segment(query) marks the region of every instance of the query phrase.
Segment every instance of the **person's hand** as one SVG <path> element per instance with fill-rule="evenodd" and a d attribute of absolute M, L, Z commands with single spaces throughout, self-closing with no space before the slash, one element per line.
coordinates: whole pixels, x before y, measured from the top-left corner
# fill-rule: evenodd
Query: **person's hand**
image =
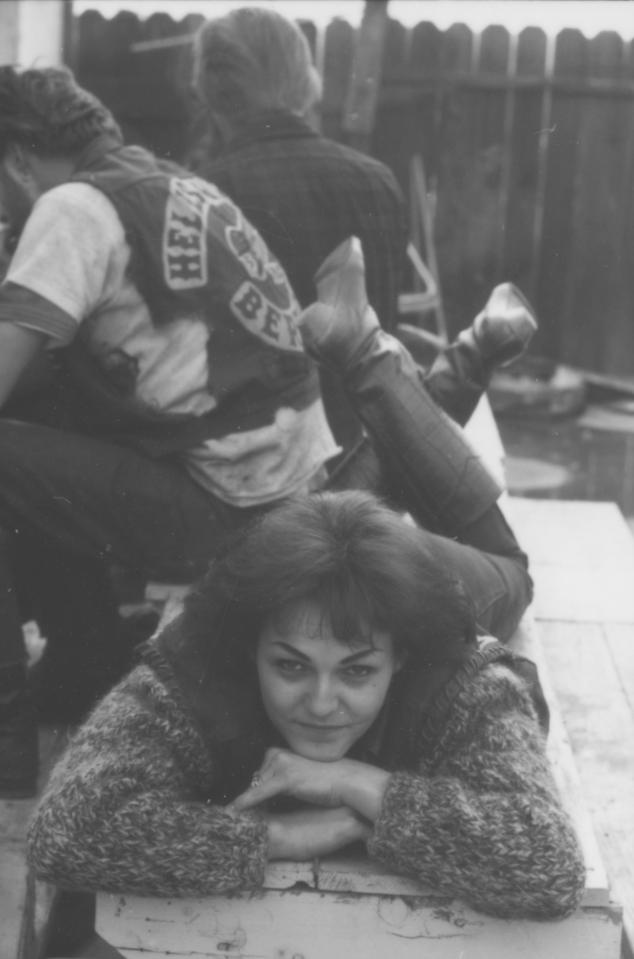
<path fill-rule="evenodd" d="M 298 320 L 299 327 L 306 350 L 320 360 L 340 368 L 347 367 L 366 341 L 380 329 L 378 318 L 368 303 L 365 281 L 365 266 L 360 241 L 355 237 L 351 237 L 336 248 L 321 265 L 315 276 L 318 300 L 303 311 Z"/>
<path fill-rule="evenodd" d="M 328 854 L 354 842 L 367 839 L 371 832 L 370 826 L 355 815 L 353 811 L 346 807 L 328 809 L 316 807 L 308 807 L 292 813 L 264 815 L 269 834 L 268 859 L 277 859 L 305 860 Z"/>
<path fill-rule="evenodd" d="M 376 819 L 389 776 L 387 772 L 376 767 L 350 759 L 343 759 L 332 762 L 323 762 L 307 759 L 285 749 L 274 748 L 267 750 L 262 766 L 253 778 L 251 786 L 230 804 L 234 809 L 243 810 L 258 806 L 275 796 L 283 794 L 311 804 L 327 807 L 349 806 L 370 820 Z"/>
<path fill-rule="evenodd" d="M 230 804 L 237 810 L 253 808 L 278 795 L 283 794 L 317 806 L 334 807 L 344 805 L 342 789 L 346 774 L 352 762 L 344 759 L 333 762 L 321 762 L 304 758 L 285 749 L 271 748 L 266 753 L 262 765 L 253 778 L 250 787 Z"/>

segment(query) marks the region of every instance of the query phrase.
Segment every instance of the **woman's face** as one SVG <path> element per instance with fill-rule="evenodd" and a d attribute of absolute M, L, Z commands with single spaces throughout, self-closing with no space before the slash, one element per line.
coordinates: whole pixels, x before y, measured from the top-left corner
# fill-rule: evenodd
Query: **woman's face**
<path fill-rule="evenodd" d="M 397 665 L 392 639 L 388 633 L 375 631 L 362 644 L 348 645 L 340 642 L 332 633 L 328 619 L 315 603 L 306 601 L 290 605 L 274 622 L 265 626 L 260 635 L 257 650 L 257 668 L 262 699 L 266 713 L 291 750 L 303 757 L 319 761 L 335 761 L 345 756 L 352 746 L 370 727 L 381 709 Z"/>

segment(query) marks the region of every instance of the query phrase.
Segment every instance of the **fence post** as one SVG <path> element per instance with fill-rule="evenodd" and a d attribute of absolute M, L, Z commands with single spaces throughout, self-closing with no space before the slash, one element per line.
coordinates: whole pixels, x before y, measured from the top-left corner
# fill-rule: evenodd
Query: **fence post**
<path fill-rule="evenodd" d="M 350 144 L 365 151 L 369 148 L 376 112 L 382 69 L 383 49 L 387 24 L 387 12 L 388 0 L 366 0 L 362 21 L 357 34 L 354 56 L 343 119 L 342 128 Z"/>

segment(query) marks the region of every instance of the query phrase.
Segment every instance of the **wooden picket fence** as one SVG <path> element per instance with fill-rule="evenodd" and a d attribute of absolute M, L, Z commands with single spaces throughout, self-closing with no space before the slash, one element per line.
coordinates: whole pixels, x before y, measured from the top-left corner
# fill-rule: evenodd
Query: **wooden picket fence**
<path fill-rule="evenodd" d="M 406 190 L 410 156 L 422 153 L 428 180 L 436 192 L 436 245 L 449 325 L 454 332 L 468 323 L 496 282 L 510 278 L 534 301 L 542 323 L 536 349 L 563 362 L 597 371 L 634 377 L 634 48 L 612 31 L 590 39 L 571 28 L 550 40 L 539 26 L 528 28 L 516 38 L 495 24 L 476 36 L 462 23 L 442 32 L 429 22 L 409 29 L 389 19 L 385 43 L 380 94 L 370 151 L 392 167 Z M 160 13 L 143 20 L 128 12 L 107 20 L 90 11 L 74 21 L 73 64 L 81 83 L 101 97 L 114 111 L 129 137 L 180 160 L 189 156 L 203 129 L 192 113 L 189 83 L 191 43 L 172 44 L 171 37 L 192 35 L 202 18 L 192 15 L 178 22 Z M 325 86 L 321 120 L 323 133 L 345 141 L 342 120 L 355 44 L 356 28 L 337 18 L 320 35 L 312 24 L 302 24 L 324 73 Z M 144 50 L 145 43 L 164 39 L 167 45 Z"/>

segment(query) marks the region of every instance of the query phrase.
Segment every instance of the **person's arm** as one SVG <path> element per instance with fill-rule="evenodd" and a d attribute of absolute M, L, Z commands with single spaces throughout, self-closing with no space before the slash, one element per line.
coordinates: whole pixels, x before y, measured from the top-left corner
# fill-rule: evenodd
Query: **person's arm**
<path fill-rule="evenodd" d="M 20 236 L 7 268 L 7 275 L 0 288 L 0 409 L 14 391 L 27 385 L 26 375 L 34 373 L 36 386 L 42 382 L 42 374 L 50 372 L 44 363 L 38 371 L 34 364 L 45 360 L 48 349 L 66 346 L 72 341 L 84 319 L 92 314 L 115 284 L 124 267 L 121 250 L 125 248 L 125 237 L 122 225 L 112 204 L 95 188 L 80 183 L 66 183 L 45 193 L 37 200 Z"/>
<path fill-rule="evenodd" d="M 255 808 L 280 793 L 313 804 L 341 809 L 342 803 L 374 828 L 367 847 L 370 855 L 395 872 L 411 875 L 445 895 L 461 898 L 481 911 L 503 916 L 546 918 L 566 915 L 576 907 L 584 889 L 585 871 L 577 838 L 559 797 L 545 751 L 545 743 L 531 699 L 521 680 L 499 665 L 480 672 L 452 706 L 440 760 L 431 768 L 426 760 L 418 770 L 390 772 L 349 758 L 330 763 L 315 762 L 281 749 L 269 749 L 256 782 L 231 804 L 238 810 Z"/>
<path fill-rule="evenodd" d="M 430 769 L 425 763 L 417 772 L 395 772 L 390 778 L 368 847 L 370 855 L 397 872 L 411 875 L 444 894 L 461 898 L 479 910 L 504 917 L 550 918 L 568 915 L 578 906 L 585 884 L 585 871 L 580 847 L 570 820 L 563 808 L 545 751 L 545 742 L 526 689 L 504 666 L 491 666 L 482 671 L 454 703 L 440 761 Z"/>
<path fill-rule="evenodd" d="M 46 338 L 41 332 L 14 325 L 9 322 L 0 322 L 0 409 L 2 408 L 25 373 L 43 350 Z"/>
<path fill-rule="evenodd" d="M 345 806 L 330 808 L 309 805 L 292 812 L 282 813 L 262 813 L 268 827 L 268 859 L 285 859 L 302 861 L 324 856 L 337 851 L 355 842 L 368 839 L 371 831 L 369 824 L 360 817 L 352 808 Z"/>
<path fill-rule="evenodd" d="M 268 827 L 262 818 L 251 813 L 239 813 L 197 798 L 212 789 L 217 770 L 198 734 L 148 667 L 141 666 L 108 695 L 80 730 L 55 770 L 30 827 L 28 839 L 29 858 L 38 876 L 62 887 L 134 893 L 157 896 L 204 895 L 260 886 L 267 859 Z"/>

